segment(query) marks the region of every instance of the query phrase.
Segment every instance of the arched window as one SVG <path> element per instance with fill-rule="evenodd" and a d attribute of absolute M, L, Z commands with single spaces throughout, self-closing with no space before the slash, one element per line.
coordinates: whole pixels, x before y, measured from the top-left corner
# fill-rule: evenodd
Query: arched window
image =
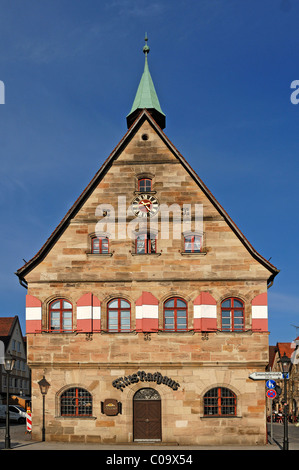
<path fill-rule="evenodd" d="M 164 330 L 169 331 L 187 331 L 187 304 L 183 299 L 176 297 L 173 298 L 169 299 L 164 303 Z"/>
<path fill-rule="evenodd" d="M 126 332 L 130 331 L 131 306 L 129 302 L 123 299 L 119 298 L 120 299 L 115 299 L 111 300 L 108 304 L 107 312 L 108 320 L 108 332 Z"/>
<path fill-rule="evenodd" d="M 49 329 L 53 331 L 72 331 L 72 318 L 73 314 L 72 305 L 70 302 L 64 299 L 58 299 L 50 303 L 49 310 Z"/>
<path fill-rule="evenodd" d="M 92 253 L 100 254 L 109 253 L 109 239 L 106 237 L 93 237 L 91 243 L 92 243 L 91 250 Z"/>
<path fill-rule="evenodd" d="M 92 416 L 92 397 L 90 393 L 86 390 L 82 388 L 72 387 L 63 392 L 60 398 L 60 412 L 61 416 L 73 416 L 77 417 L 84 416 Z"/>
<path fill-rule="evenodd" d="M 157 390 L 150 388 L 141 388 L 143 389 L 139 389 L 135 394 L 133 398 L 133 400 L 161 400 L 160 394 L 159 394 Z"/>
<path fill-rule="evenodd" d="M 152 180 L 149 178 L 142 178 L 138 180 L 138 191 L 143 192 L 148 192 L 152 191 Z"/>
<path fill-rule="evenodd" d="M 240 299 L 234 298 L 230 298 L 223 301 L 221 305 L 221 313 L 222 331 L 244 331 L 244 303 Z"/>
<path fill-rule="evenodd" d="M 209 390 L 204 396 L 204 416 L 236 416 L 236 396 L 230 389 L 222 387 L 217 387 Z"/>

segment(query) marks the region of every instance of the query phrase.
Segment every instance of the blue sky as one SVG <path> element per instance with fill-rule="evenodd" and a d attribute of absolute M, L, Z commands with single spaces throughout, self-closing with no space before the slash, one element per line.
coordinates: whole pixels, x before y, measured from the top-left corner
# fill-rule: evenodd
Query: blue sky
<path fill-rule="evenodd" d="M 299 106 L 291 103 L 291 82 L 299 79 L 299 35 L 298 30 L 299 2 L 295 0 L 164 0 L 154 1 L 134 0 L 0 0 L 0 79 L 5 83 L 5 105 L 0 105 L 1 177 L 0 195 L 1 215 L 1 316 L 19 315 L 25 334 L 25 289 L 19 285 L 15 272 L 38 251 L 126 131 L 126 116 L 130 110 L 143 69 L 144 33 L 148 33 L 150 50 L 149 65 L 163 111 L 166 115 L 166 134 L 206 184 L 258 252 L 281 270 L 269 292 L 269 318 L 270 344 L 292 341 L 299 333 L 292 324 L 299 327 L 298 256 L 298 199 L 299 141 L 298 136 Z"/>

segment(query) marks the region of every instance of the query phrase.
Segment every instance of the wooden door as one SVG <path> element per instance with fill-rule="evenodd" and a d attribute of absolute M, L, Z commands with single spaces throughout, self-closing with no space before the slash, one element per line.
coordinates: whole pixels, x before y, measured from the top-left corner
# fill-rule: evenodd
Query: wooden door
<path fill-rule="evenodd" d="M 134 400 L 134 440 L 141 440 L 148 441 L 146 440 L 161 441 L 161 400 Z"/>

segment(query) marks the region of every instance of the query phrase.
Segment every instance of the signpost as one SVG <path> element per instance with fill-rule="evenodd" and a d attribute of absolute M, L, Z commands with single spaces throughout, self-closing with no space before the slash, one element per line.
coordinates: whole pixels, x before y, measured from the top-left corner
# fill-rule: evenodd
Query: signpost
<path fill-rule="evenodd" d="M 275 398 L 279 392 L 280 387 L 276 387 L 276 383 L 275 380 L 278 380 L 289 379 L 289 373 L 275 372 L 253 372 L 253 373 L 249 375 L 249 378 L 253 380 L 263 380 L 267 381 L 266 386 L 268 389 L 266 393 L 267 398 L 271 399 L 271 400 Z M 272 403 L 270 407 L 271 409 L 271 440 L 273 443 L 272 430 L 272 424 L 273 420 L 272 409 Z"/>
<path fill-rule="evenodd" d="M 252 379 L 255 380 L 280 380 L 284 379 L 284 374 L 281 372 L 254 372 L 248 376 Z M 286 374 L 286 378 L 289 378 L 289 374 Z"/>

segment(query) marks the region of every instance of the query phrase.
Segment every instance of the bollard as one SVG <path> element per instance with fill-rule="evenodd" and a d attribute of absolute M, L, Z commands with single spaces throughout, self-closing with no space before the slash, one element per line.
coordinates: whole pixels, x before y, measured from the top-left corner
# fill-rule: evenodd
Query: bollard
<path fill-rule="evenodd" d="M 29 433 L 31 433 L 32 427 L 32 421 L 31 412 L 30 408 L 27 408 L 26 423 L 26 434 Z"/>

